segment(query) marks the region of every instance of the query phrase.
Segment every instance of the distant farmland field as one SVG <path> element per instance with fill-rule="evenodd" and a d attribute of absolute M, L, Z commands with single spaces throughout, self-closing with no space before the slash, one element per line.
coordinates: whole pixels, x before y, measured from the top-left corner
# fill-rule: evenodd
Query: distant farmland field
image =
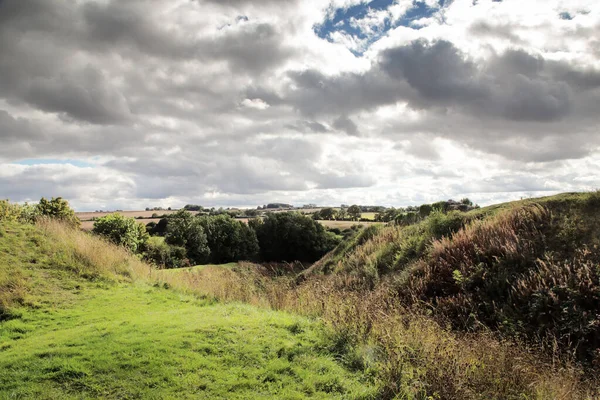
<path fill-rule="evenodd" d="M 317 222 L 319 222 L 323 225 L 329 228 L 337 228 L 342 230 L 345 229 L 349 228 L 355 225 L 361 225 L 366 226 L 371 225 L 376 223 L 371 221 L 370 222 L 356 221 L 340 221 L 320 220 Z"/>
<path fill-rule="evenodd" d="M 128 217 L 139 218 L 138 222 L 145 225 L 151 222 L 159 223 L 160 218 L 151 218 L 152 214 L 157 214 L 161 215 L 166 214 L 171 214 L 177 211 L 174 210 L 172 211 L 119 211 L 118 213 Z M 111 214 L 111 212 L 80 212 L 75 214 L 82 220 L 81 229 L 89 231 L 93 229 L 94 222 L 93 218 L 99 218 Z M 355 225 L 368 225 L 376 223 L 374 222 L 342 221 L 319 220 L 318 222 L 329 228 L 347 229 Z M 248 218 L 238 218 L 238 220 L 248 223 Z M 363 213 L 363 218 L 370 218 L 364 215 L 370 213 Z M 197 214 L 197 212 L 192 212 L 193 214 Z"/>
<path fill-rule="evenodd" d="M 164 214 L 171 214 L 177 212 L 177 210 L 170 210 L 172 211 L 164 210 L 160 210 L 158 211 L 123 211 L 101 212 L 77 212 L 76 214 L 81 221 L 90 221 L 94 218 L 99 218 L 110 214 L 117 213 L 129 217 L 151 219 L 153 214 L 157 214 L 162 216 Z M 198 214 L 195 210 L 192 214 Z"/>

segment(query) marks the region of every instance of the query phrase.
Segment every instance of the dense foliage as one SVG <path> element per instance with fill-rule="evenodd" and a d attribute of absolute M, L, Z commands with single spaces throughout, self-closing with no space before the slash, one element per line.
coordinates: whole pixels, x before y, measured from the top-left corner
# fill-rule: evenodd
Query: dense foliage
<path fill-rule="evenodd" d="M 206 216 L 198 217 L 206 235 L 210 251 L 209 262 L 217 264 L 243 260 L 252 260 L 256 258 L 259 248 L 256 234 L 248 225 L 241 221 L 236 220 L 227 215 L 221 215 L 217 216 Z"/>
<path fill-rule="evenodd" d="M 144 260 L 149 262 L 160 268 L 177 268 L 189 266 L 189 262 L 186 257 L 186 250 L 184 247 L 171 245 L 167 244 L 164 238 L 157 236 L 150 237 L 146 243 L 143 255 Z"/>
<path fill-rule="evenodd" d="M 195 217 L 190 213 L 184 210 L 181 210 L 176 213 L 169 216 L 169 221 L 167 226 L 167 230 L 165 238 L 166 243 L 170 245 L 182 247 L 186 249 L 186 255 L 191 264 L 199 264 L 205 262 L 208 258 L 210 254 L 207 237 L 199 218 Z"/>
<path fill-rule="evenodd" d="M 511 338 L 517 337 L 537 346 L 549 346 L 551 351 L 559 350 L 591 365 L 600 365 L 600 203 L 600 192 L 581 194 L 569 194 L 464 212 L 458 211 L 464 206 L 471 207 L 467 198 L 458 203 L 443 202 L 432 204 L 430 213 L 423 219 L 418 216 L 419 209 L 404 214 L 403 222 L 366 230 L 345 242 L 313 266 L 309 272 L 334 273 L 359 278 L 362 286 L 370 290 L 386 282 L 400 304 L 410 307 L 423 307 L 443 322 L 457 329 L 470 331 L 490 328 Z M 429 207 L 420 207 L 425 214 Z"/>
<path fill-rule="evenodd" d="M 133 218 L 124 216 L 117 213 L 113 213 L 100 218 L 95 221 L 93 229 L 94 233 L 104 236 L 112 242 L 118 245 L 123 246 L 134 252 L 142 250 L 149 236 L 144 225 L 138 222 Z"/>
<path fill-rule="evenodd" d="M 293 261 L 312 262 L 317 260 L 339 243 L 338 237 L 334 234 L 326 231 L 322 225 L 308 217 L 298 213 L 288 212 L 286 213 L 275 213 L 269 214 L 262 220 L 256 219 L 250 221 L 250 226 L 255 230 L 259 244 L 261 261 Z"/>
<path fill-rule="evenodd" d="M 21 204 L 11 203 L 7 200 L 0 200 L 0 221 L 18 221 L 26 223 L 33 223 L 41 216 L 59 219 L 73 227 L 79 227 L 80 221 L 77 217 L 67 201 L 59 197 L 49 200 L 42 198 L 38 204 Z"/>
<path fill-rule="evenodd" d="M 68 201 L 60 197 L 54 198 L 48 200 L 42 197 L 37 206 L 37 210 L 40 215 L 60 219 L 64 222 L 77 227 L 80 225 L 80 220 L 75 214 L 74 210 L 70 207 Z"/>

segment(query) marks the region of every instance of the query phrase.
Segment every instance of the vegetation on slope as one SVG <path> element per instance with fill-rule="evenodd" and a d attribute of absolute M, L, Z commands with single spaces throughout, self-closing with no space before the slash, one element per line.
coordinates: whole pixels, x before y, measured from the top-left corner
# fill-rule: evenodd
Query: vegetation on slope
<path fill-rule="evenodd" d="M 470 331 L 488 327 L 510 336 L 528 340 L 532 344 L 552 346 L 572 354 L 578 360 L 600 365 L 600 234 L 600 192 L 584 194 L 567 194 L 501 205 L 465 213 L 433 213 L 421 223 L 406 227 L 390 226 L 371 231 L 369 239 L 349 241 L 313 266 L 310 273 L 328 273 L 333 271 L 360 279 L 361 283 L 371 288 L 383 282 L 394 289 L 396 301 L 405 306 L 417 306 L 431 311 L 443 321 L 448 321 L 456 328 Z"/>
<path fill-rule="evenodd" d="M 37 226 L 6 222 L 0 223 L 0 280 L 3 320 L 0 324 L 0 398 L 163 398 L 167 397 L 224 399 L 241 398 L 373 398 L 376 388 L 369 376 L 352 371 L 338 362 L 339 353 L 329 331 L 319 322 L 281 312 L 275 312 L 246 305 L 217 303 L 212 299 L 183 294 L 157 285 L 151 285 L 153 271 L 122 248 L 54 221 L 44 221 Z"/>
<path fill-rule="evenodd" d="M 519 314 L 502 314 L 515 297 L 491 301 L 492 307 L 476 309 L 482 300 L 494 295 L 496 285 L 500 294 L 505 293 L 501 287 L 517 278 L 534 293 L 547 293 L 551 284 L 565 289 L 555 304 L 562 306 L 577 305 L 567 313 L 593 322 L 594 313 L 580 312 L 592 304 L 598 292 L 595 285 L 598 203 L 596 193 L 563 196 L 475 210 L 465 214 L 435 212 L 422 222 L 408 226 L 377 226 L 355 233 L 310 269 L 299 276 L 267 265 L 236 264 L 226 267 L 212 266 L 174 271 L 149 271 L 133 274 L 209 301 L 230 302 L 243 301 L 251 304 L 322 319 L 335 334 L 328 346 L 345 369 L 369 377 L 375 385 L 374 398 L 501 399 L 589 399 L 598 397 L 598 383 L 591 372 L 567 360 L 551 359 L 529 347 L 499 338 L 497 332 L 503 332 L 505 337 L 524 338 L 534 345 L 541 344 L 538 338 L 555 339 L 556 347 L 571 348 L 552 332 L 552 326 L 537 322 L 544 333 L 530 334 L 526 321 L 517 324 L 496 323 L 498 317 L 522 318 Z M 582 262 L 586 267 L 572 265 L 566 269 L 553 260 L 571 260 L 585 244 L 588 250 Z M 470 269 L 481 264 L 485 269 L 482 280 L 477 269 Z M 523 291 L 522 299 L 539 298 Z M 465 319 L 465 304 L 473 306 Z"/>

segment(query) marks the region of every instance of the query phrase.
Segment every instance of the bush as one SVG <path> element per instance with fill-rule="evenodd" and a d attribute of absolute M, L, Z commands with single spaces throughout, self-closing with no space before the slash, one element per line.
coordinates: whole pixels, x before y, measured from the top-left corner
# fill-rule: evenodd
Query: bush
<path fill-rule="evenodd" d="M 39 204 L 30 204 L 26 203 L 22 205 L 8 202 L 8 200 L 0 200 L 0 221 L 16 221 L 24 223 L 35 223 L 39 216 L 46 216 L 56 218 L 63 220 L 72 226 L 79 226 L 80 222 L 75 215 L 73 210 L 69 207 L 68 202 L 59 197 L 49 201 L 43 198 Z"/>
<path fill-rule="evenodd" d="M 48 200 L 42 197 L 37 206 L 37 212 L 41 215 L 59 219 L 68 224 L 75 227 L 79 227 L 81 222 L 75 214 L 74 210 L 70 207 L 68 201 L 67 201 L 60 197 L 54 198 Z"/>
<path fill-rule="evenodd" d="M 431 237 L 438 239 L 442 237 L 449 236 L 461 229 L 465 223 L 465 215 L 457 211 L 452 211 L 446 214 L 438 210 L 434 210 L 429 216 L 426 223 L 427 225 L 427 231 Z"/>
<path fill-rule="evenodd" d="M 21 207 L 17 204 L 13 204 L 6 200 L 0 200 L 0 221 L 16 221 L 20 219 L 21 213 Z"/>
<path fill-rule="evenodd" d="M 150 237 L 146 244 L 146 249 L 144 253 L 144 259 L 160 268 L 178 268 L 184 266 L 184 260 L 186 260 L 186 250 L 184 247 L 168 245 L 162 237 Z"/>
<path fill-rule="evenodd" d="M 260 256 L 263 261 L 289 261 L 314 262 L 331 250 L 339 243 L 337 236 L 328 235 L 323 226 L 309 217 L 293 212 L 268 214 L 264 220 L 252 220 L 248 223 L 255 230 L 260 249 Z"/>
<path fill-rule="evenodd" d="M 126 217 L 120 214 L 115 213 L 97 219 L 94 223 L 93 232 L 107 238 L 114 243 L 125 247 L 133 252 L 138 252 L 142 251 L 148 238 L 148 234 L 144 225 L 137 222 L 134 218 Z"/>

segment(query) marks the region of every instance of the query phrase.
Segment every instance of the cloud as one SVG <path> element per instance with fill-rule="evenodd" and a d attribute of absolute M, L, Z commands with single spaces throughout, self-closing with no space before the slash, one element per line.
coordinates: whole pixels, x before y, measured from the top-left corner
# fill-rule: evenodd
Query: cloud
<path fill-rule="evenodd" d="M 259 110 L 264 110 L 268 108 L 269 108 L 269 104 L 259 98 L 251 99 L 246 98 L 242 101 L 241 105 L 245 107 L 251 108 Z"/>
<path fill-rule="evenodd" d="M 352 120 L 346 116 L 341 116 L 333 122 L 333 127 L 348 134 L 352 136 L 358 136 L 359 134 L 358 128 L 356 124 Z"/>
<path fill-rule="evenodd" d="M 467 195 L 491 201 L 530 191 L 586 190 L 598 183 L 592 177 L 599 166 L 598 103 L 600 99 L 600 5 L 587 1 L 532 0 L 526 3 L 456 0 L 440 7 L 438 3 L 333 1 L 165 0 L 98 1 L 86 0 L 1 0 L 0 13 L 0 192 L 18 201 L 56 194 L 69 198 L 80 208 L 132 208 L 157 204 L 176 206 L 195 201 L 208 205 L 255 205 L 278 200 L 294 203 L 380 203 L 395 205 Z M 83 161 L 79 167 L 60 163 L 70 158 Z M 32 165 L 16 164 L 25 159 Z M 560 19 L 563 12 L 573 18 Z"/>

